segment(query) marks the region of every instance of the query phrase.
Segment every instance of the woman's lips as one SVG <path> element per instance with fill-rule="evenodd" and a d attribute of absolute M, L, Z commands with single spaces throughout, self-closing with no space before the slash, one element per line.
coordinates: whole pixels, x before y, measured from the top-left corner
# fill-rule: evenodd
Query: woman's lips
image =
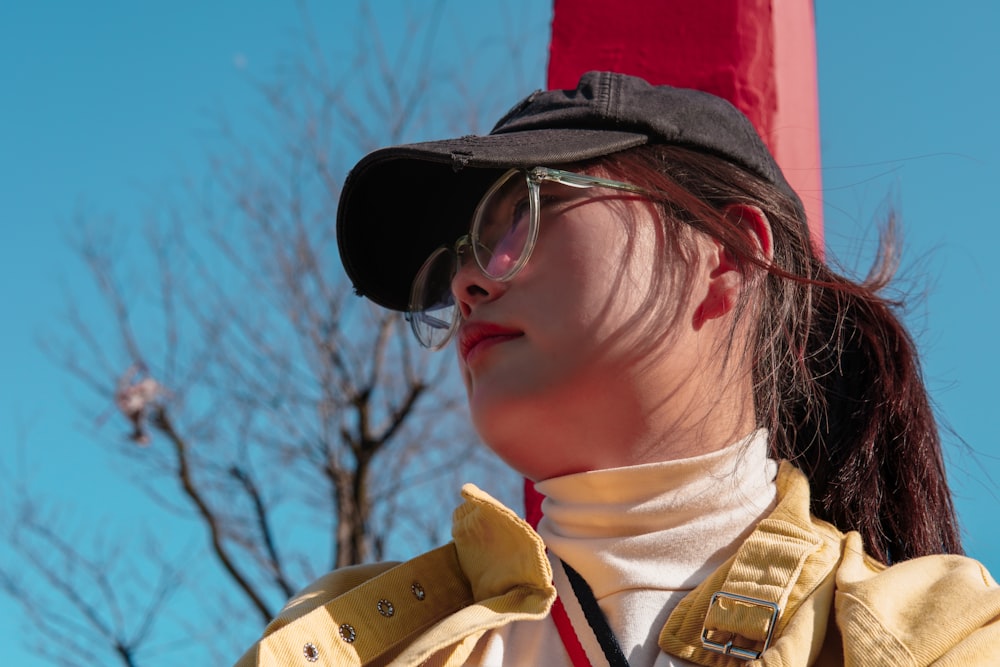
<path fill-rule="evenodd" d="M 459 331 L 459 351 L 461 359 L 468 365 L 472 360 L 494 345 L 522 336 L 523 332 L 518 330 L 488 322 L 464 322 Z"/>

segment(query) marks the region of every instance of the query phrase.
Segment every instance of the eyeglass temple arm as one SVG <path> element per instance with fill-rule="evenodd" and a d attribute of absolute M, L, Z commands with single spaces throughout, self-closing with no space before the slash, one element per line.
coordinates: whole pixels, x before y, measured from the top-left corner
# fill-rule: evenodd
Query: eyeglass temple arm
<path fill-rule="evenodd" d="M 549 180 L 571 187 L 577 188 L 604 187 L 641 193 L 646 193 L 645 188 L 622 182 L 598 177 L 542 167 L 536 167 L 529 172 L 529 178 L 537 182 Z"/>

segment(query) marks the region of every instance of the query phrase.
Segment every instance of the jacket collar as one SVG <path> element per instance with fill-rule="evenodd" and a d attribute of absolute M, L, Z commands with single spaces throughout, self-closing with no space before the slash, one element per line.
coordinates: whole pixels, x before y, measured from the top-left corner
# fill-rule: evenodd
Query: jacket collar
<path fill-rule="evenodd" d="M 844 551 L 845 536 L 835 527 L 811 516 L 809 481 L 799 469 L 787 461 L 781 463 L 776 481 L 779 503 L 757 526 L 732 557 L 685 597 L 672 612 L 660 634 L 659 646 L 668 653 L 709 667 L 739 667 L 770 647 L 759 664 L 810 664 L 823 645 L 832 610 L 836 570 Z M 469 484 L 463 490 L 466 502 L 456 513 L 453 531 L 459 559 L 476 601 L 483 601 L 525 584 L 542 594 L 538 600 L 545 609 L 554 595 L 544 544 L 514 513 Z M 496 562 L 506 562 L 508 567 L 496 568 Z"/>

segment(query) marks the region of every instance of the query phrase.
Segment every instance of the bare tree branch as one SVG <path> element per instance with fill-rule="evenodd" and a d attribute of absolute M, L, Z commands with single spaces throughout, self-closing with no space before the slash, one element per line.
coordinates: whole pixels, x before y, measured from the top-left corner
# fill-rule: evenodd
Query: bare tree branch
<path fill-rule="evenodd" d="M 121 543 L 106 549 L 97 539 L 84 543 L 66 538 L 62 531 L 52 528 L 59 522 L 53 517 L 46 517 L 38 505 L 19 489 L 17 519 L 6 538 L 8 546 L 32 565 L 30 571 L 17 574 L 0 567 L 0 590 L 18 602 L 43 639 L 36 643 L 36 651 L 59 665 L 82 665 L 105 664 L 111 656 L 127 667 L 134 667 L 156 626 L 165 606 L 182 581 L 180 570 L 154 558 L 148 560 L 145 570 L 155 569 L 155 579 L 132 570 L 127 563 L 125 547 Z M 137 606 L 132 593 L 141 589 L 143 601 Z M 25 574 L 39 579 L 31 585 Z M 44 590 L 39 590 L 38 581 L 45 584 Z"/>
<path fill-rule="evenodd" d="M 152 417 L 153 424 L 174 446 L 177 462 L 176 476 L 182 487 L 184 493 L 195 506 L 204 524 L 211 534 L 211 546 L 219 561 L 239 588 L 244 592 L 254 606 L 260 613 L 265 622 L 274 616 L 274 611 L 269 608 L 257 591 L 237 566 L 225 545 L 222 526 L 218 516 L 211 508 L 194 482 L 188 455 L 188 446 L 176 431 L 164 408 L 157 407 Z"/>
<path fill-rule="evenodd" d="M 47 337 L 43 348 L 82 392 L 79 409 L 93 429 L 94 439 L 161 512 L 198 527 L 206 570 L 191 588 L 214 590 L 195 601 L 224 633 L 246 643 L 295 591 L 327 569 L 425 549 L 442 540 L 450 509 L 426 500 L 429 490 L 497 464 L 477 446 L 461 411 L 463 389 L 447 378 L 453 359 L 429 355 L 414 342 L 401 317 L 357 299 L 336 258 L 334 223 L 340 187 L 349 164 L 379 145 L 477 130 L 484 120 L 475 100 L 487 97 L 463 81 L 463 62 L 442 61 L 437 46 L 447 30 L 447 2 L 417 8 L 403 39 L 387 39 L 376 12 L 360 1 L 358 44 L 325 46 L 302 0 L 303 52 L 293 54 L 271 77 L 251 82 L 262 97 L 256 125 L 239 129 L 222 117 L 211 140 L 206 173 L 167 191 L 142 220 L 116 225 L 113 217 L 78 212 L 72 244 L 103 306 L 81 311 L 69 295 L 63 329 Z M 114 548 L 121 536 L 102 530 L 112 548 L 88 550 L 31 520 L 20 524 L 21 563 L 47 593 L 40 597 L 0 565 L 0 590 L 20 601 L 37 632 L 63 637 L 63 651 L 40 642 L 37 650 L 57 664 L 141 664 L 191 648 L 163 628 L 166 622 L 194 637 L 204 631 L 172 609 L 181 575 L 154 555 L 141 558 Z M 120 585 L 140 572 L 157 584 L 140 592 Z"/>

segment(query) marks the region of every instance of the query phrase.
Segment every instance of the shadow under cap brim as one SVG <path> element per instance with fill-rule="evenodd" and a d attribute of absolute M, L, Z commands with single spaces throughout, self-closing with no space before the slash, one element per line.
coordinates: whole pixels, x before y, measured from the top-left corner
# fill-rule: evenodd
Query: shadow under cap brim
<path fill-rule="evenodd" d="M 401 145 L 378 150 L 363 158 L 348 175 L 341 193 L 337 216 L 337 238 L 340 255 L 346 271 L 357 292 L 384 307 L 399 311 L 408 311 L 410 287 L 418 269 L 434 249 L 451 243 L 468 230 L 474 208 L 491 184 L 506 170 L 517 167 L 560 166 L 604 156 L 648 143 L 649 137 L 643 133 L 579 128 L 548 128 Z"/>
<path fill-rule="evenodd" d="M 758 176 L 797 200 L 770 152 L 747 117 L 727 101 L 705 92 L 668 86 L 653 86 L 640 78 L 612 72 L 586 72 L 575 89 L 537 91 L 516 104 L 486 136 L 472 136 L 385 148 L 362 159 L 345 181 L 337 217 L 339 248 L 344 265 L 358 292 L 391 309 L 407 310 L 410 284 L 425 258 L 437 247 L 451 242 L 466 231 L 476 204 L 491 182 L 503 171 L 512 167 L 565 166 L 648 144 L 669 144 L 717 156 Z"/>

